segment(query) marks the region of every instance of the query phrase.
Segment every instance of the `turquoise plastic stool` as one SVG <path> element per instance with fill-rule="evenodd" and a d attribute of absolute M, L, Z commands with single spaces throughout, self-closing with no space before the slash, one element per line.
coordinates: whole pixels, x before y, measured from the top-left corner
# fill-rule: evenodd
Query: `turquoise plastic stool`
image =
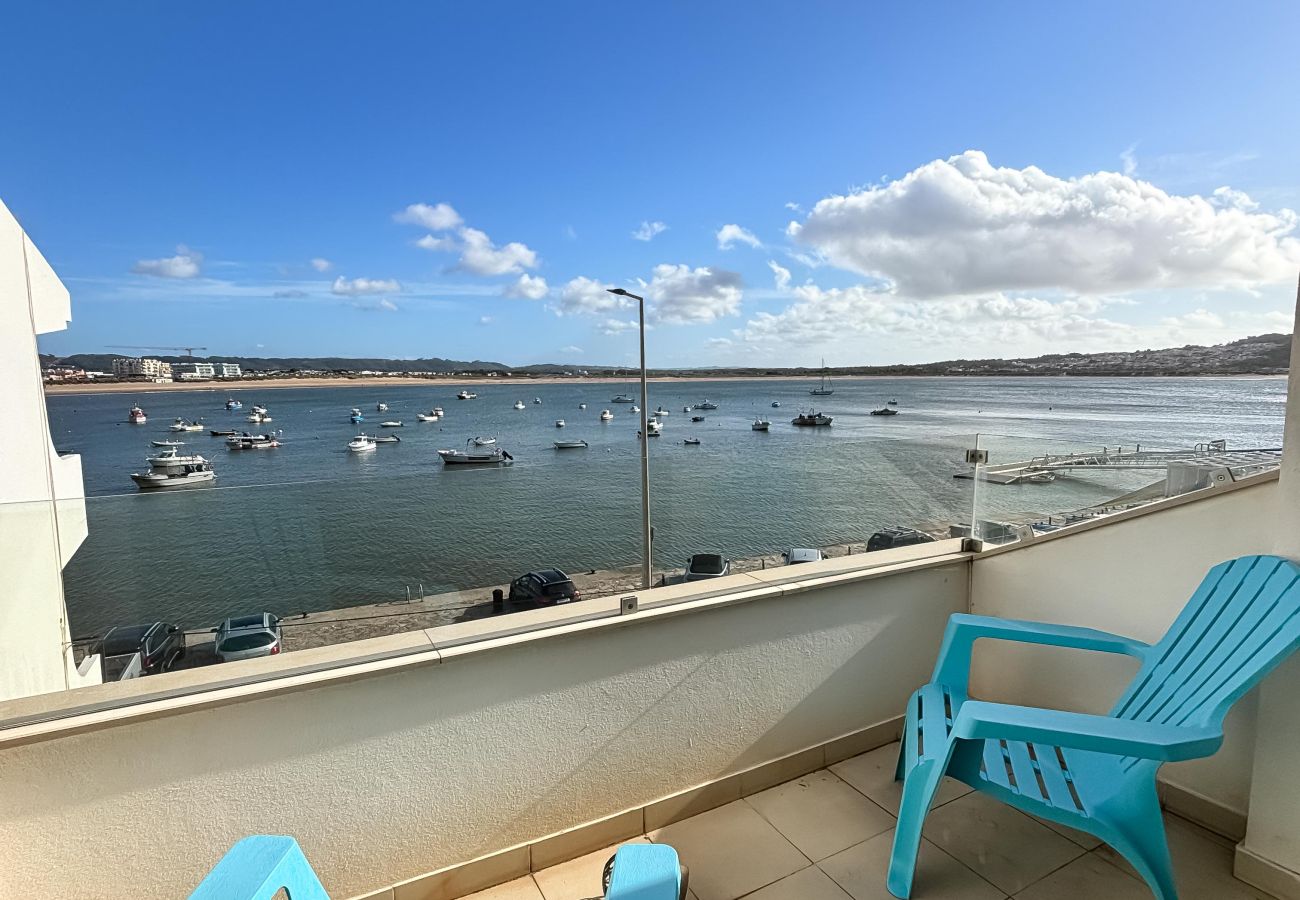
<path fill-rule="evenodd" d="M 286 836 L 258 835 L 242 839 L 231 848 L 190 896 L 190 900 L 272 900 L 280 889 L 286 890 L 291 900 L 329 900 L 327 893 L 295 840 Z"/>
<path fill-rule="evenodd" d="M 671 846 L 657 844 L 627 844 L 616 851 L 612 877 L 604 900 L 682 900 L 685 894 L 685 886 L 678 855 Z"/>
<path fill-rule="evenodd" d="M 1095 835 L 1119 851 L 1139 872 L 1159 900 L 1176 900 L 1177 894 L 1156 788 L 1156 773 L 1164 762 L 1205 757 L 1221 745 L 1223 720 L 1231 705 L 1300 646 L 1300 567 L 1276 556 L 1249 556 L 1214 566 L 1161 641 L 1153 645 L 1091 629 L 966 615 L 951 616 L 931 682 L 912 695 L 907 708 L 896 777 L 905 781 L 886 886 L 896 898 L 910 896 L 923 822 L 943 777 L 948 775 L 1025 812 Z M 1133 681 L 1107 716 L 971 701 L 967 695 L 972 646 L 981 637 L 1130 655 L 1143 662 Z"/>

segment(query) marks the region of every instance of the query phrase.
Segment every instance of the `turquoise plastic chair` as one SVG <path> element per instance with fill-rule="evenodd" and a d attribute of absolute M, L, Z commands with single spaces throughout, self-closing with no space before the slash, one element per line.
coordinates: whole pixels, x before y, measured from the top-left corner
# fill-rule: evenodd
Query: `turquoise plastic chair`
<path fill-rule="evenodd" d="M 1139 871 L 1158 900 L 1176 900 L 1177 894 L 1156 788 L 1156 773 L 1163 763 L 1214 754 L 1222 742 L 1222 724 L 1229 707 L 1300 645 L 1300 566 L 1275 556 L 1249 556 L 1214 566 L 1159 644 L 1151 645 L 1096 630 L 959 614 L 950 618 L 931 682 L 915 692 L 908 704 L 896 777 L 905 781 L 887 883 L 895 898 L 910 896 L 924 817 L 945 774 L 1025 812 L 1095 835 L 1121 853 Z M 980 637 L 1130 655 L 1142 661 L 1138 673 L 1107 717 L 975 701 L 967 699 L 972 646 Z"/>
<path fill-rule="evenodd" d="M 282 888 L 292 900 L 330 900 L 295 839 L 284 836 L 258 835 L 242 839 L 231 848 L 190 896 L 190 900 L 272 900 Z M 606 900 L 683 900 L 686 885 L 676 851 L 668 845 L 624 845 L 618 851 Z"/>

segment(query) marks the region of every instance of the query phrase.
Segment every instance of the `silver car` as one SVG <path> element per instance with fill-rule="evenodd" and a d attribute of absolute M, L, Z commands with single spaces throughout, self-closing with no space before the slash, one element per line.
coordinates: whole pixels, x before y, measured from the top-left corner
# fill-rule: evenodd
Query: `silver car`
<path fill-rule="evenodd" d="M 268 656 L 279 654 L 282 649 L 282 632 L 279 616 L 265 612 L 259 614 L 227 618 L 218 629 L 214 642 L 215 652 L 223 662 Z"/>
<path fill-rule="evenodd" d="M 684 580 L 689 582 L 712 579 L 726 576 L 730 574 L 731 561 L 720 554 L 712 553 L 698 553 L 689 558 L 686 568 Z"/>
<path fill-rule="evenodd" d="M 793 548 L 783 553 L 786 565 L 793 565 L 820 561 L 825 557 L 820 549 L 812 548 Z"/>

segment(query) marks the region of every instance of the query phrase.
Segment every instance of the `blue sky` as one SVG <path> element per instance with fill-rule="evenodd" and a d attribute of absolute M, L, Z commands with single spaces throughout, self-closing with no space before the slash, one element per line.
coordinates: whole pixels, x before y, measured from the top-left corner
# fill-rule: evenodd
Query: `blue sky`
<path fill-rule="evenodd" d="M 71 328 L 40 341 L 47 352 L 105 352 L 109 344 L 206 345 L 211 355 L 441 356 L 527 362 L 628 363 L 635 357 L 634 311 L 607 303 L 606 285 L 646 288 L 652 365 L 873 363 L 1213 342 L 1289 327 L 1300 260 L 1293 209 L 1300 206 L 1297 175 L 1300 6 L 1293 3 L 1096 3 L 1056 13 L 1041 4 L 669 3 L 101 4 L 31 3 L 8 13 L 1 93 L 0 194 L 73 291 Z"/>

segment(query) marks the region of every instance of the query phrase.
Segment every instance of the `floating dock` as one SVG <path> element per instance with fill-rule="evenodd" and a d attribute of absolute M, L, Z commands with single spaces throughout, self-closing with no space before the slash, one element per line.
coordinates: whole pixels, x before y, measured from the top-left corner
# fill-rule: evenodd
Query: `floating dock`
<path fill-rule="evenodd" d="M 1027 460 L 996 465 L 988 465 L 955 474 L 955 478 L 974 479 L 1000 484 L 1011 484 L 1051 480 L 1059 474 L 1074 473 L 1080 470 L 1124 470 L 1165 472 L 1168 479 L 1175 469 L 1209 478 L 1210 472 L 1226 470 L 1231 479 L 1278 467 L 1282 456 L 1282 448 L 1257 448 L 1228 450 L 1224 441 L 1214 441 L 1199 444 L 1189 450 L 1145 450 L 1138 445 L 1068 453 L 1046 454 Z"/>

